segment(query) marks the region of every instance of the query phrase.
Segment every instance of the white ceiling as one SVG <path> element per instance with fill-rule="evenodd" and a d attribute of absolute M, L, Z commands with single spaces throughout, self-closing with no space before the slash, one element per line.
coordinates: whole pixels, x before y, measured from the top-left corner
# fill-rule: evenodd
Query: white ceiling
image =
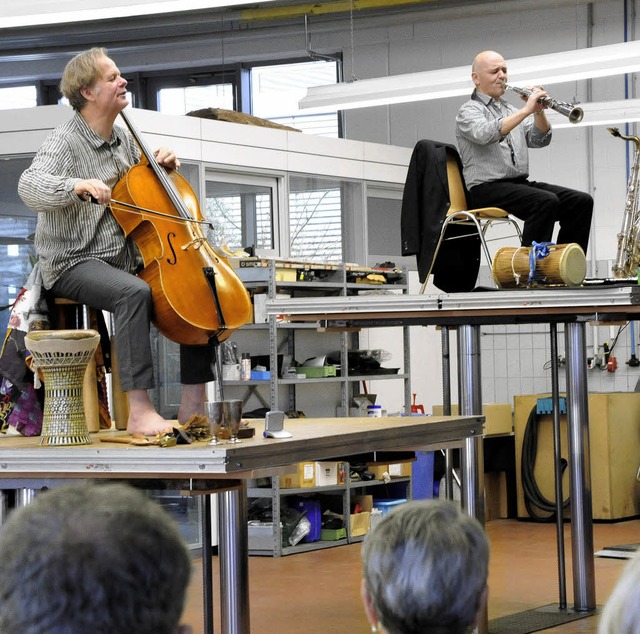
<path fill-rule="evenodd" d="M 95 20 L 177 12 L 183 12 L 231 6 L 263 4 L 274 0 L 111 0 L 107 2 L 99 0 L 84 0 L 81 4 L 74 0 L 26 0 L 15 2 L 4 0 L 0 6 L 0 29 L 51 24 L 71 23 Z"/>

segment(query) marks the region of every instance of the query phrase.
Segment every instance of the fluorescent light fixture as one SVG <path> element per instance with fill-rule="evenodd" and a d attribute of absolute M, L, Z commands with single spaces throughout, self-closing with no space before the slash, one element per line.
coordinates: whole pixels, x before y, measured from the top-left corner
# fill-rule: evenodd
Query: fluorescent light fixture
<path fill-rule="evenodd" d="M 630 99 L 624 100 L 578 104 L 584 111 L 584 116 L 581 122 L 576 124 L 569 123 L 568 118 L 552 110 L 546 109 L 547 117 L 551 123 L 554 130 L 561 128 L 570 128 L 628 123 L 640 121 L 640 99 Z"/>
<path fill-rule="evenodd" d="M 131 0 L 124 3 L 117 2 L 110 4 L 101 0 L 87 0 L 79 6 L 77 0 L 25 0 L 21 2 L 13 2 L 9 0 L 3 0 L 0 10 L 0 30 L 7 28 L 79 22 L 96 20 L 199 10 L 249 4 L 260 4 L 274 0 Z"/>
<path fill-rule="evenodd" d="M 358 108 L 469 95 L 474 87 L 471 78 L 471 69 L 470 65 L 363 80 L 308 88 L 306 96 L 299 102 L 299 108 L 317 110 Z M 622 43 L 507 60 L 509 83 L 517 86 L 548 85 L 591 78 L 603 77 L 640 71 L 640 40 Z"/>

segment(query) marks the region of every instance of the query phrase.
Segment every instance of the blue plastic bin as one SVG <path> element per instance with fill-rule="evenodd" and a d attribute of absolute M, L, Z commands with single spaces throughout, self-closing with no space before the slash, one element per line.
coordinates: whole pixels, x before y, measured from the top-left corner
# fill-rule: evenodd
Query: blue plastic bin
<path fill-rule="evenodd" d="M 390 510 L 399 505 L 407 502 L 407 499 L 403 498 L 398 499 L 373 499 L 373 507 L 379 509 L 384 517 Z"/>
<path fill-rule="evenodd" d="M 299 511 L 306 511 L 306 516 L 311 524 L 310 532 L 301 540 L 304 542 L 314 542 L 320 540 L 322 527 L 320 501 L 312 499 L 295 499 L 289 503 L 292 507 Z"/>

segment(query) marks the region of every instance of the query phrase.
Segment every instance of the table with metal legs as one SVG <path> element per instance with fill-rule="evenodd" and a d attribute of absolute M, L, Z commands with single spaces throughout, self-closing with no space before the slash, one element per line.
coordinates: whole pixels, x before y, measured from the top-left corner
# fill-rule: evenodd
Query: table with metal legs
<path fill-rule="evenodd" d="M 266 439 L 260 434 L 241 443 L 210 446 L 203 442 L 167 448 L 137 446 L 108 442 L 114 436 L 123 436 L 125 432 L 102 432 L 92 435 L 92 445 L 57 447 L 40 447 L 37 438 L 7 437 L 0 439 L 0 490 L 13 490 L 27 496 L 20 504 L 27 504 L 34 493 L 69 480 L 86 479 L 126 480 L 141 486 L 179 490 L 186 494 L 203 496 L 203 563 L 204 619 L 206 634 L 213 633 L 213 613 L 211 543 L 211 494 L 217 494 L 218 506 L 221 630 L 223 634 L 250 634 L 247 515 L 247 479 L 286 473 L 296 462 L 324 460 L 357 453 L 379 451 L 429 450 L 433 448 L 460 448 L 467 457 L 463 466 L 462 479 L 473 509 L 481 506 L 473 496 L 482 489 L 482 475 L 477 458 L 480 450 L 484 420 L 482 416 L 422 417 L 291 419 L 285 424 L 294 437 L 288 439 Z M 0 497 L 0 512 L 3 519 L 8 512 L 4 493 Z"/>
<path fill-rule="evenodd" d="M 324 327 L 339 328 L 427 325 L 456 327 L 458 342 L 458 383 L 459 411 L 461 415 L 479 415 L 482 411 L 480 349 L 480 326 L 502 324 L 563 324 L 565 336 L 567 409 L 569 445 L 574 610 L 579 611 L 593 611 L 596 607 L 594 569 L 589 438 L 588 394 L 585 325 L 589 322 L 612 322 L 637 318 L 640 313 L 640 289 L 637 285 L 604 284 L 573 288 L 524 289 L 432 295 L 389 295 L 286 299 L 275 299 L 267 301 L 267 314 L 282 315 L 291 321 L 315 322 Z M 470 490 L 468 481 L 462 487 L 462 497 L 467 509 L 478 517 L 483 517 L 482 497 L 477 490 Z M 477 443 L 470 443 L 462 453 L 462 465 L 483 459 Z M 448 347 L 443 347 L 443 354 L 448 354 Z"/>

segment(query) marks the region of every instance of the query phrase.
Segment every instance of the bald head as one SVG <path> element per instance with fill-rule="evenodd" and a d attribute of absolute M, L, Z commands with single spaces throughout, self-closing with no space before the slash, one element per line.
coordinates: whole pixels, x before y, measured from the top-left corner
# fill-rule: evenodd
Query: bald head
<path fill-rule="evenodd" d="M 497 99 L 505 93 L 504 85 L 507 81 L 507 66 L 503 56 L 494 51 L 488 50 L 477 54 L 472 63 L 472 79 L 478 91 Z"/>

